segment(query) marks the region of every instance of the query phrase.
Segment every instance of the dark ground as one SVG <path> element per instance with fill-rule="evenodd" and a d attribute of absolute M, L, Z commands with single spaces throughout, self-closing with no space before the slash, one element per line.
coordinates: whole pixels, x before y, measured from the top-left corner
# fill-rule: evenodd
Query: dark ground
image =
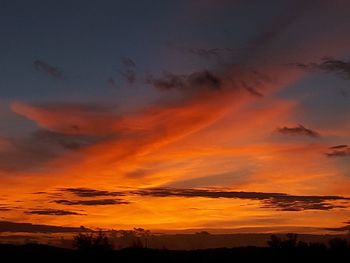
<path fill-rule="evenodd" d="M 0 262 L 164 262 L 168 263 L 175 262 L 350 262 L 350 249 L 341 249 L 343 248 L 330 249 L 325 246 L 284 248 L 258 247 L 224 248 L 199 250 L 181 251 L 139 248 L 128 248 L 120 250 L 94 250 L 84 251 L 67 249 L 35 244 L 19 245 L 6 245 L 4 244 L 0 246 Z"/>

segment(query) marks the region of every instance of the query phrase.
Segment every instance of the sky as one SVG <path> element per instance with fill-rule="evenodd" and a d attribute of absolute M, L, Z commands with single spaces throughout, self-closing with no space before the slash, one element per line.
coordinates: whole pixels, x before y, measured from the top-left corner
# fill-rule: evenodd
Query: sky
<path fill-rule="evenodd" d="M 0 146 L 0 220 L 15 226 L 20 223 L 40 224 L 61 227 L 77 227 L 127 229 L 138 227 L 154 230 L 175 231 L 189 229 L 215 229 L 225 231 L 240 229 L 262 233 L 273 230 L 292 229 L 297 232 L 325 233 L 350 230 L 350 34 L 349 2 L 345 0 L 327 1 L 271 0 L 267 1 L 249 0 L 108 1 L 0 0 Z"/>

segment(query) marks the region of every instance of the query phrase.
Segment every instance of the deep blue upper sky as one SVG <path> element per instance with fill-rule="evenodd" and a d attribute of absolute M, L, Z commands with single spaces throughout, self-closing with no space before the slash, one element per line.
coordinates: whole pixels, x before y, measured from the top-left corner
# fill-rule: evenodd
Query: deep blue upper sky
<path fill-rule="evenodd" d="M 104 101 L 121 104 L 146 104 L 158 95 L 144 83 L 146 74 L 155 74 L 165 71 L 184 73 L 199 69 L 215 67 L 215 62 L 180 52 L 178 47 L 211 49 L 216 48 L 229 48 L 238 52 L 245 49 L 262 31 L 267 33 L 290 27 L 296 39 L 301 35 L 316 34 L 325 31 L 335 31 L 349 23 L 344 14 L 339 13 L 336 18 L 330 14 L 313 12 L 314 5 L 306 5 L 302 19 L 310 23 L 301 27 L 297 22 L 289 25 L 289 15 L 293 23 L 293 9 L 303 4 L 303 1 L 233 1 L 185 1 L 80 1 L 0 0 L 0 97 L 5 104 L 11 100 L 32 101 Z M 313 103 L 306 103 L 305 107 L 315 110 L 332 119 L 333 110 L 341 109 L 343 113 L 349 110 L 346 89 L 348 82 L 334 77 L 329 85 L 321 75 L 321 79 L 310 78 L 300 84 L 299 88 L 283 90 L 280 96 L 288 98 L 297 97 L 301 103 L 311 99 Z M 126 68 L 121 62 L 122 57 L 131 58 L 136 64 L 136 81 L 130 88 L 120 74 Z M 63 78 L 56 79 L 34 69 L 33 64 L 37 60 L 43 61 L 63 71 Z M 107 80 L 114 79 L 119 88 L 108 87 Z M 315 85 L 320 86 L 321 93 L 313 93 Z M 331 94 L 332 100 L 322 94 L 328 90 Z M 340 23 L 329 23 L 329 19 L 339 19 Z M 278 50 L 285 47 L 276 45 L 272 48 Z M 314 96 L 304 97 L 309 90 Z"/>
<path fill-rule="evenodd" d="M 105 88 L 107 79 L 118 76 L 117 71 L 123 69 L 119 59 L 124 56 L 132 58 L 137 65 L 137 71 L 141 73 L 153 73 L 165 70 L 183 72 L 203 65 L 208 67 L 207 62 L 197 58 L 185 56 L 168 45 L 204 48 L 240 48 L 261 29 L 270 25 L 270 18 L 286 9 L 285 1 L 270 1 L 269 6 L 258 1 L 252 1 L 248 4 L 243 4 L 239 1 L 219 1 L 215 4 L 208 1 L 61 1 L 34 1 L 2 0 L 0 4 L 0 31 L 1 35 L 0 50 L 0 96 L 4 99 L 61 99 L 70 100 L 94 97 L 103 98 L 113 96 L 125 96 L 132 91 L 123 88 L 116 94 Z M 33 64 L 34 60 L 41 60 L 62 70 L 65 77 L 59 81 L 34 71 Z"/>

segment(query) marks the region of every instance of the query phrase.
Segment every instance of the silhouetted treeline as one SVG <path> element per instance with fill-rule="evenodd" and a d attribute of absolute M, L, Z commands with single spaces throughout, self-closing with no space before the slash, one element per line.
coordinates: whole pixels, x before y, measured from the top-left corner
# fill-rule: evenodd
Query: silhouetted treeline
<path fill-rule="evenodd" d="M 350 247 L 346 239 L 338 238 L 330 239 L 328 244 L 313 242 L 308 243 L 303 241 L 298 241 L 298 235 L 294 234 L 288 234 L 284 237 L 272 235 L 268 243 L 269 247 L 245 247 L 193 250 L 180 250 L 152 249 L 146 248 L 140 243 L 128 248 L 118 250 L 114 249 L 107 236 L 102 232 L 95 233 L 81 233 L 75 237 L 75 243 L 76 249 L 66 249 L 37 244 L 17 245 L 0 245 L 0 258 L 1 262 L 95 262 L 164 262 L 168 263 L 175 262 L 349 262 L 350 258 Z"/>

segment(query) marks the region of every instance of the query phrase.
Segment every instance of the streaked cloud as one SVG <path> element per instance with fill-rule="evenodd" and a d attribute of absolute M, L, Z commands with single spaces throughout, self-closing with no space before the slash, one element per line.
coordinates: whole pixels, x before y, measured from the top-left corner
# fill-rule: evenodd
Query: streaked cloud
<path fill-rule="evenodd" d="M 135 191 L 134 193 L 142 196 L 165 197 L 182 197 L 193 198 L 197 197 L 210 198 L 221 198 L 244 199 L 261 201 L 262 208 L 269 208 L 284 211 L 320 210 L 330 210 L 343 207 L 335 204 L 330 203 L 333 201 L 346 200 L 350 200 L 348 197 L 336 196 L 304 196 L 292 195 L 281 193 L 250 192 L 219 190 L 197 189 L 187 189 L 165 188 L 156 188 L 152 189 L 147 189 Z"/>
<path fill-rule="evenodd" d="M 344 222 L 345 225 L 339 227 L 325 228 L 327 230 L 339 232 L 343 232 L 348 231 L 346 232 L 350 231 L 350 221 L 348 222 Z"/>
<path fill-rule="evenodd" d="M 181 90 L 196 89 L 200 88 L 201 89 L 205 89 L 205 88 L 209 89 L 216 90 L 220 89 L 222 85 L 222 81 L 220 77 L 213 73 L 207 70 L 203 70 L 205 71 L 196 72 L 189 75 L 179 75 L 171 73 L 165 72 L 161 78 L 155 78 L 151 76 L 148 78 L 148 82 L 156 88 L 160 90 L 166 90 L 177 89 Z"/>
<path fill-rule="evenodd" d="M 127 83 L 130 85 L 136 84 L 135 83 L 137 79 L 137 77 L 135 71 L 130 69 L 125 69 L 127 70 L 123 70 L 119 72 L 122 77 L 126 82 Z"/>
<path fill-rule="evenodd" d="M 92 197 L 111 196 L 122 196 L 125 194 L 121 192 L 108 191 L 104 190 L 100 190 L 88 188 L 62 188 L 57 190 L 64 192 L 71 193 L 79 197 Z"/>
<path fill-rule="evenodd" d="M 347 145 L 338 145 L 336 146 L 330 147 L 328 152 L 325 154 L 329 157 L 343 157 L 350 156 L 350 147 Z"/>
<path fill-rule="evenodd" d="M 344 78 L 349 79 L 350 79 L 350 62 L 333 58 L 329 57 L 324 57 L 320 62 L 302 63 L 295 63 L 291 64 L 302 69 L 314 71 L 318 71 L 327 73 L 331 73 L 336 74 Z"/>
<path fill-rule="evenodd" d="M 87 231 L 90 229 L 86 228 L 72 227 L 68 227 L 49 225 L 40 224 L 24 223 L 15 222 L 7 221 L 0 221 L 0 232 L 14 232 L 35 233 L 67 233 L 74 232 L 72 233 L 83 231 Z"/>
<path fill-rule="evenodd" d="M 285 126 L 283 127 L 277 128 L 277 132 L 288 135 L 302 135 L 312 137 L 318 137 L 320 136 L 319 133 L 304 126 L 300 124 L 297 126 L 293 127 L 289 127 Z"/>
<path fill-rule="evenodd" d="M 83 214 L 76 212 L 66 210 L 52 209 L 32 209 L 34 210 L 29 210 L 24 213 L 26 214 L 41 215 L 58 216 L 75 215 L 83 215 Z"/>
<path fill-rule="evenodd" d="M 63 77 L 63 72 L 59 69 L 56 67 L 51 65 L 44 61 L 40 60 L 35 60 L 33 64 L 35 70 L 40 71 L 54 78 L 59 79 Z"/>
<path fill-rule="evenodd" d="M 229 72 L 217 72 L 208 70 L 204 70 L 182 75 L 168 72 L 164 72 L 160 77 L 148 76 L 147 83 L 160 90 L 179 90 L 197 95 L 202 93 L 218 91 L 223 89 L 236 90 L 244 89 L 254 96 L 262 97 L 262 91 L 259 91 L 259 88 L 263 88 L 264 85 L 270 83 L 270 77 L 254 69 L 248 67 L 237 65 L 232 65 Z"/>
<path fill-rule="evenodd" d="M 110 205 L 115 205 L 126 204 L 130 203 L 121 199 L 102 199 L 84 200 L 67 200 L 62 199 L 52 201 L 58 204 L 69 205 L 76 205 L 91 206 Z"/>

